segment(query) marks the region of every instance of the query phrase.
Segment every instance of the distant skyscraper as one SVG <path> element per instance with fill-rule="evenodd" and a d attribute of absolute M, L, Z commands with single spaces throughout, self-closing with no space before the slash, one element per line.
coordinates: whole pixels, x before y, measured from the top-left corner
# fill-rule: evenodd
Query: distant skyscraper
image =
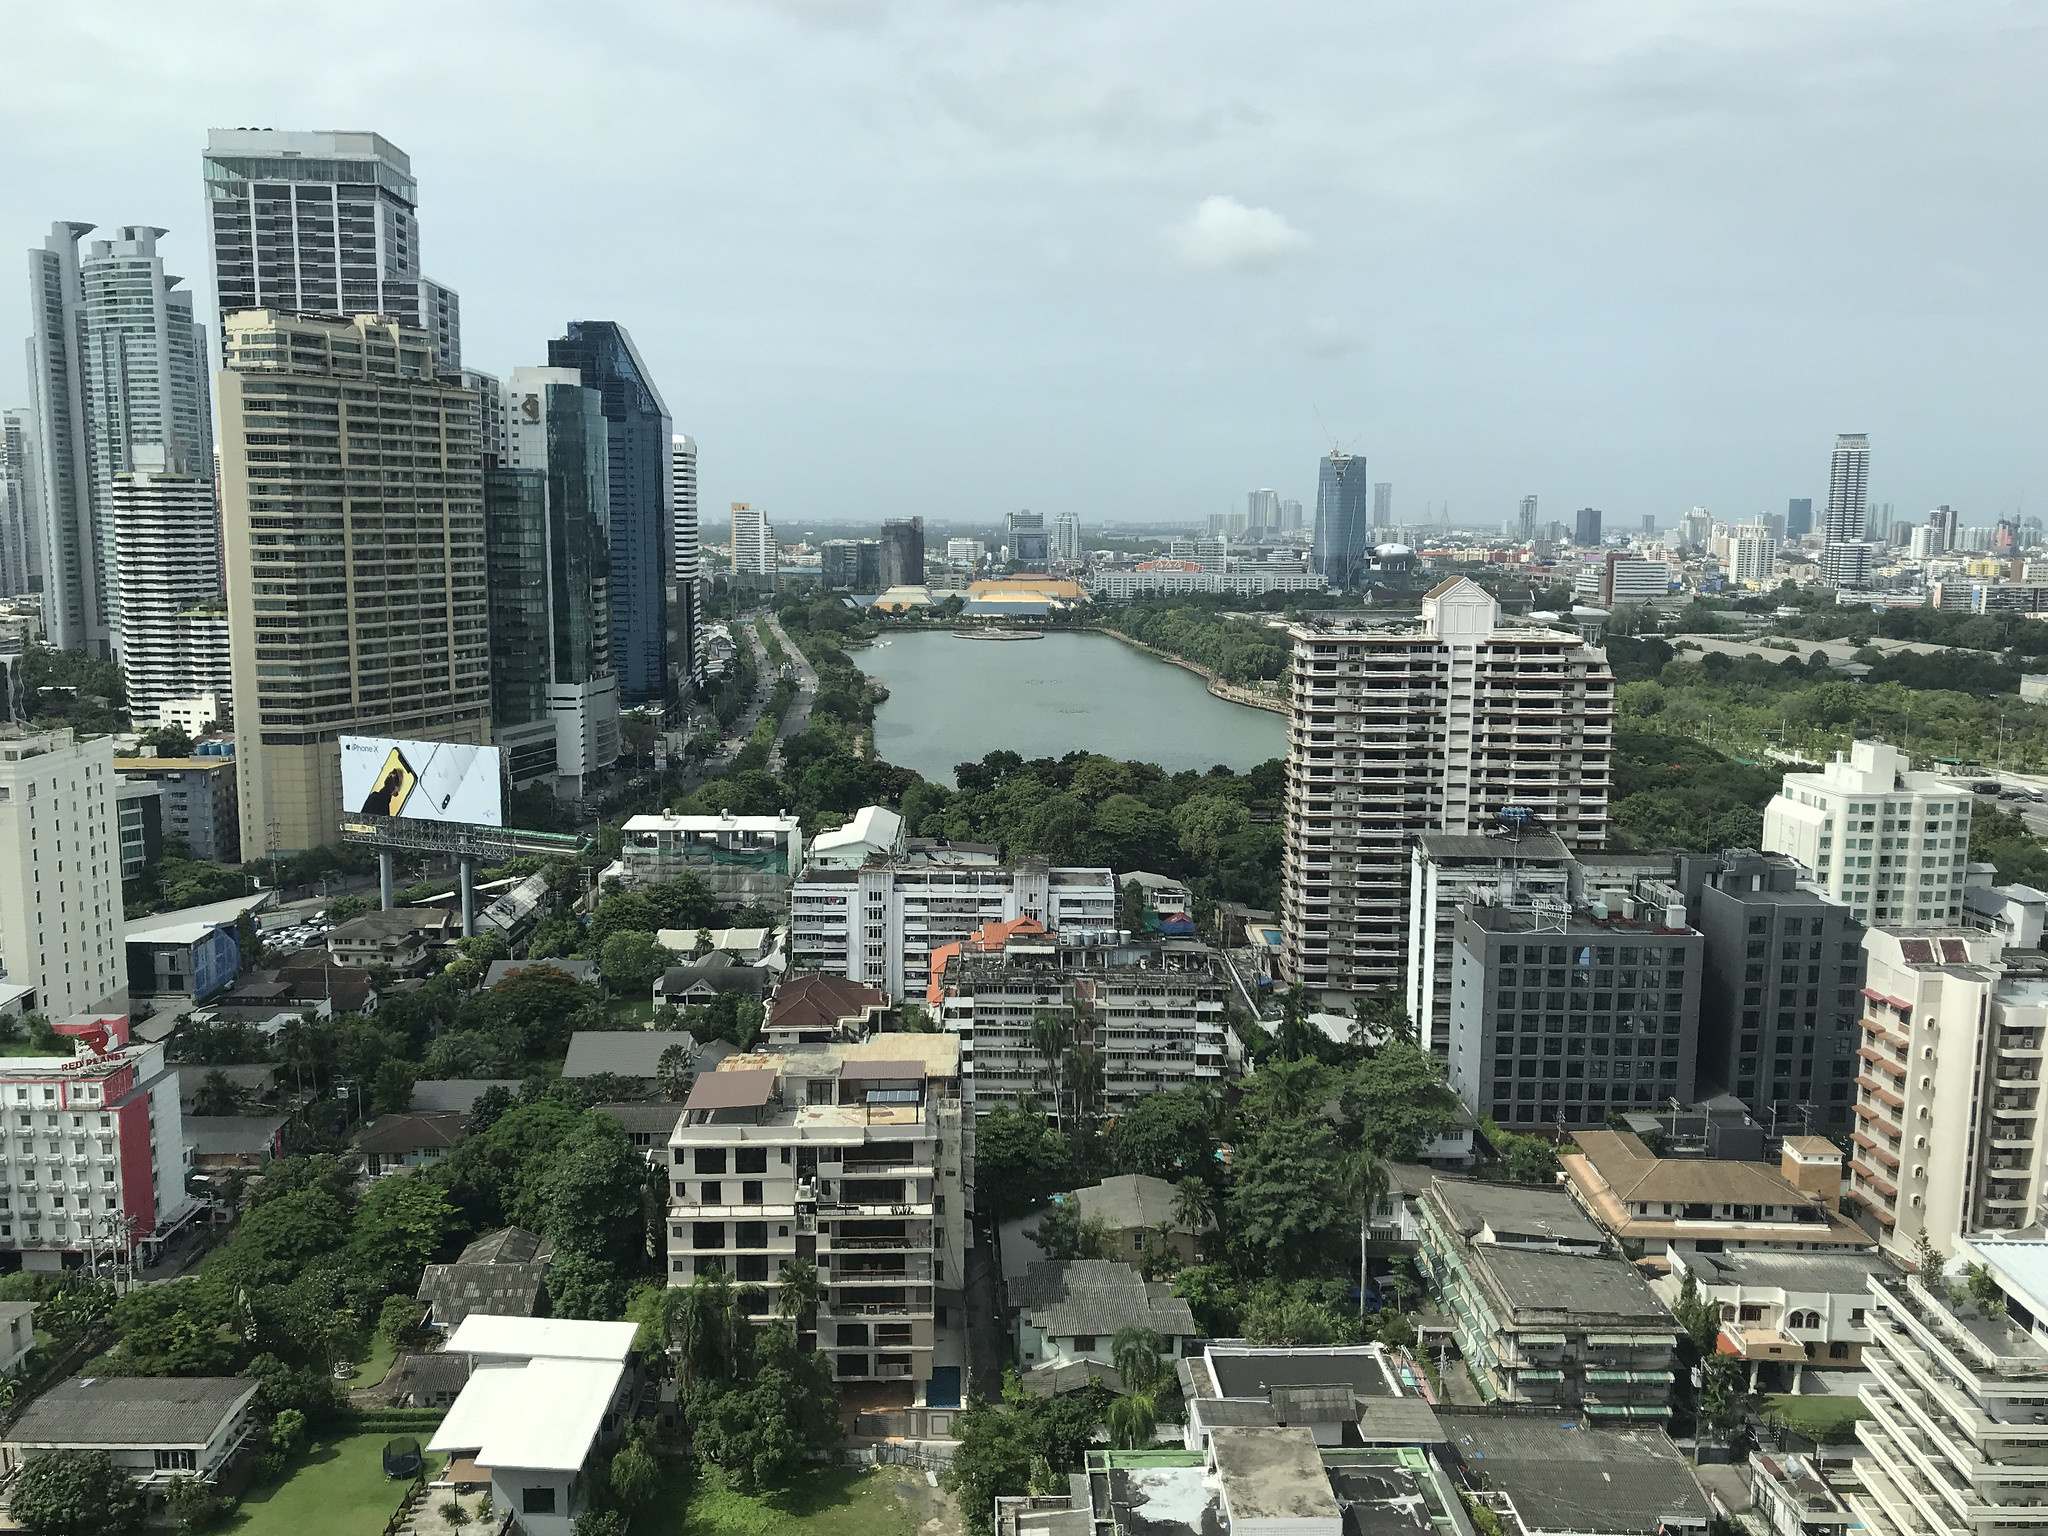
<path fill-rule="evenodd" d="M 1247 529 L 1274 528 L 1279 527 L 1280 503 L 1276 492 L 1268 487 L 1247 492 Z"/>
<path fill-rule="evenodd" d="M 1961 524 L 1959 511 L 1945 504 L 1938 507 L 1928 516 L 1928 526 L 1940 529 L 1941 548 L 1938 552 L 1951 551 L 1960 547 Z"/>
<path fill-rule="evenodd" d="M 1376 529 L 1384 529 L 1393 526 L 1391 507 L 1391 482 L 1378 482 L 1373 485 L 1373 497 L 1371 526 Z"/>
<path fill-rule="evenodd" d="M 924 521 L 921 516 L 904 519 L 886 520 L 882 526 L 880 544 L 880 584 L 883 590 L 899 586 L 922 586 L 925 580 Z M 1044 546 L 1045 534 L 1040 529 L 1037 534 L 1041 551 Z M 1036 514 L 1021 514 L 1035 519 Z"/>
<path fill-rule="evenodd" d="M 473 369 L 461 369 L 458 376 L 464 387 L 471 390 L 476 399 L 479 413 L 479 445 L 483 469 L 497 468 L 509 455 L 509 443 L 506 399 L 503 383 L 496 375 Z"/>
<path fill-rule="evenodd" d="M 681 434 L 672 438 L 672 518 L 674 545 L 673 590 L 670 616 L 671 624 L 670 665 L 686 691 L 703 677 L 703 581 L 697 489 L 697 447 L 693 438 Z"/>
<path fill-rule="evenodd" d="M 1368 556 L 1369 496 L 1366 458 L 1335 450 L 1321 460 L 1312 549 L 1313 569 L 1327 578 L 1333 591 L 1349 588 L 1364 570 Z"/>
<path fill-rule="evenodd" d="M 408 156 L 380 135 L 368 132 L 309 132 L 235 129 L 209 131 L 203 163 L 213 235 L 213 275 L 222 321 L 234 311 L 259 308 L 317 315 L 380 314 L 426 331 L 433 339 L 437 371 L 450 378 L 460 366 L 459 302 L 451 289 L 422 280 L 415 183 Z"/>
<path fill-rule="evenodd" d="M 231 688 L 227 616 L 223 607 L 212 474 L 167 471 L 161 444 L 134 447 L 131 467 L 117 472 L 110 487 L 116 579 L 123 596 L 118 643 L 130 711 L 139 727 L 157 723 L 157 707 L 166 700 L 212 693 L 226 708 Z"/>
<path fill-rule="evenodd" d="M 1600 509 L 1585 506 L 1575 513 L 1575 544 L 1584 547 L 1598 546 L 1602 540 L 1602 513 Z"/>
<path fill-rule="evenodd" d="M 576 799 L 619 758 L 619 702 L 610 636 L 609 435 L 600 391 L 584 386 L 573 369 L 524 367 L 513 370 L 505 390 L 508 439 L 505 461 L 484 475 L 486 557 L 489 582 L 493 742 L 502 747 L 515 786 L 552 778 L 558 798 Z"/>
<path fill-rule="evenodd" d="M 1745 586 L 1751 582 L 1764 583 L 1776 572 L 1777 541 L 1763 524 L 1745 524 L 1734 529 L 1730 541 L 1730 581 L 1737 586 Z"/>
<path fill-rule="evenodd" d="M 134 468 L 133 449 L 159 446 L 170 470 L 209 478 L 212 459 L 212 416 L 203 336 L 193 317 L 192 297 L 165 273 L 155 242 L 165 231 L 145 226 L 121 227 L 112 240 L 94 241 L 82 258 L 77 244 L 93 225 L 61 222 L 31 258 L 32 333 L 28 345 L 34 456 L 43 477 L 37 496 L 46 569 L 44 622 L 50 644 L 110 655 L 119 629 L 119 600 L 112 523 L 112 491 L 115 474 Z"/>
<path fill-rule="evenodd" d="M 1820 529 L 1823 541 L 1820 564 L 1822 580 L 1829 587 L 1859 589 L 1867 579 L 1869 550 L 1864 538 L 1870 452 L 1867 434 L 1839 434 L 1831 458 L 1829 491 Z"/>
<path fill-rule="evenodd" d="M 1796 541 L 1812 532 L 1812 498 L 1789 498 L 1786 519 L 1786 536 Z"/>
<path fill-rule="evenodd" d="M 731 522 L 732 568 L 736 584 L 750 589 L 774 591 L 778 583 L 780 559 L 778 541 L 764 509 L 757 509 L 744 502 L 731 503 Z"/>
<path fill-rule="evenodd" d="M 1655 514 L 1644 514 L 1641 521 L 1641 533 L 1646 536 L 1654 536 L 1658 530 Z"/>
<path fill-rule="evenodd" d="M 1071 563 L 1078 563 L 1082 557 L 1080 520 L 1077 513 L 1063 512 L 1055 516 L 1052 537 L 1053 555 L 1060 560 Z M 1277 498 L 1272 512 L 1277 519 Z"/>
<path fill-rule="evenodd" d="M 661 702 L 667 698 L 667 594 L 674 558 L 671 519 L 672 419 L 626 329 L 612 321 L 574 321 L 564 337 L 549 342 L 549 367 L 577 369 L 584 387 L 601 392 L 608 429 L 609 464 L 611 648 L 621 704 Z"/>
<path fill-rule="evenodd" d="M 35 460 L 35 435 L 28 411 L 12 410 L 0 414 L 0 589 L 0 595 L 14 595 L 41 590 L 40 479 Z"/>
<path fill-rule="evenodd" d="M 1532 494 L 1524 496 L 1521 500 L 1519 510 L 1519 535 L 1522 542 L 1533 542 L 1535 538 L 1538 512 L 1538 497 Z"/>

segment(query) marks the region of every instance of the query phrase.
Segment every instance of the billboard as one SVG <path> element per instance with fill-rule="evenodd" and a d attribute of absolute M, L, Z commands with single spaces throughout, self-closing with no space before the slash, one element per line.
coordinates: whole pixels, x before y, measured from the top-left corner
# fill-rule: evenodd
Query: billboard
<path fill-rule="evenodd" d="M 501 752 L 497 748 L 467 744 L 342 735 L 340 742 L 343 813 L 407 818 L 415 820 L 502 826 Z"/>

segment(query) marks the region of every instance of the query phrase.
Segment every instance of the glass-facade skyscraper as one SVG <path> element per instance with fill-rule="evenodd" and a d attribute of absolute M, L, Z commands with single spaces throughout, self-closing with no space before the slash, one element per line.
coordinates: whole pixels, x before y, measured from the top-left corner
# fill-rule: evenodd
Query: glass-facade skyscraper
<path fill-rule="evenodd" d="M 610 575 L 610 646 L 621 703 L 665 703 L 667 696 L 668 591 L 674 560 L 671 508 L 673 435 L 671 418 L 626 328 L 612 321 L 575 321 L 568 324 L 565 336 L 549 342 L 550 367 L 577 369 L 584 387 L 598 391 L 607 425 Z"/>
<path fill-rule="evenodd" d="M 1812 498 L 1789 498 L 1786 522 L 1786 536 L 1791 539 L 1799 539 L 1811 533 L 1813 528 Z"/>
<path fill-rule="evenodd" d="M 1321 459 L 1311 555 L 1314 569 L 1326 577 L 1332 590 L 1349 589 L 1368 562 L 1371 497 L 1366 458 L 1335 451 Z"/>

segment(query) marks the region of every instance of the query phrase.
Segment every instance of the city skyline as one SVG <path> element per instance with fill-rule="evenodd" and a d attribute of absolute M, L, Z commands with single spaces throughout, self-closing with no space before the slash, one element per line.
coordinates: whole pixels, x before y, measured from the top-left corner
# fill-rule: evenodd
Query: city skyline
<path fill-rule="evenodd" d="M 535 15 L 504 16 L 488 35 L 408 14 L 399 30 L 444 64 L 432 93 L 394 64 L 284 82 L 223 77 L 192 13 L 44 11 L 19 18 L 17 90 L 0 110 L 19 155 L 0 238 L 25 251 L 58 219 L 161 226 L 174 271 L 205 273 L 204 206 L 191 177 L 210 130 L 241 122 L 377 132 L 411 157 L 428 272 L 461 293 L 464 360 L 502 374 L 574 314 L 612 314 L 632 329 L 678 423 L 701 442 L 704 504 L 750 499 L 783 518 L 999 512 L 1005 504 L 1075 511 L 1085 525 L 1200 516 L 1261 484 L 1307 502 L 1312 461 L 1335 437 L 1403 489 L 1398 520 L 1434 504 L 1498 526 L 1533 484 L 1554 506 L 1601 505 L 1621 527 L 1703 505 L 1732 520 L 1826 492 L 1811 444 L 1855 426 L 1885 445 L 1874 496 L 1917 514 L 1945 502 L 1988 524 L 2027 495 L 2026 428 L 2039 404 L 2023 342 L 2038 301 L 2029 151 L 2047 109 L 2013 83 L 2038 74 L 2044 41 L 1981 8 L 1894 15 L 1851 29 L 1819 4 L 1740 16 L 1712 10 L 1487 9 L 1464 24 L 1370 8 L 1160 18 L 1135 5 L 1044 27 L 901 0 L 716 9 L 668 48 L 681 20 L 649 8 L 602 37 Z M 483 136 L 506 79 L 563 69 L 623 115 L 615 125 L 506 124 Z M 1348 57 L 1402 58 L 1385 91 L 1348 90 Z M 605 151 L 612 135 L 679 145 L 656 169 Z M 26 404 L 18 352 L 0 348 L 0 407 Z M 280 50 L 314 40 L 310 16 L 266 22 Z M 1862 210 L 1879 205 L 1903 235 L 1871 242 Z M 663 249 L 671 274 L 648 281 L 647 247 Z"/>

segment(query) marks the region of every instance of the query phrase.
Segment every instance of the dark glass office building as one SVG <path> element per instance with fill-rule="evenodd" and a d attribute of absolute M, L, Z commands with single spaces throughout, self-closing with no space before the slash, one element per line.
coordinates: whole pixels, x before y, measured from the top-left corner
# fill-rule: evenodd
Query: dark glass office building
<path fill-rule="evenodd" d="M 1787 538 L 1798 539 L 1811 533 L 1813 521 L 1811 498 L 1789 498 L 1786 531 Z"/>
<path fill-rule="evenodd" d="M 1368 564 L 1372 489 L 1368 482 L 1366 458 L 1334 451 L 1321 461 L 1313 535 L 1312 557 L 1314 569 L 1326 577 L 1332 590 L 1343 590 L 1352 586 Z"/>
<path fill-rule="evenodd" d="M 549 342 L 549 365 L 579 370 L 584 387 L 599 390 L 608 436 L 610 528 L 610 644 L 621 704 L 661 702 L 667 698 L 667 591 L 672 555 L 671 516 L 672 421 L 626 329 L 611 321 L 570 322 L 565 336 Z"/>
<path fill-rule="evenodd" d="M 1602 542 L 1602 511 L 1596 508 L 1586 507 L 1578 510 L 1575 515 L 1575 544 L 1582 547 L 1596 547 Z"/>

